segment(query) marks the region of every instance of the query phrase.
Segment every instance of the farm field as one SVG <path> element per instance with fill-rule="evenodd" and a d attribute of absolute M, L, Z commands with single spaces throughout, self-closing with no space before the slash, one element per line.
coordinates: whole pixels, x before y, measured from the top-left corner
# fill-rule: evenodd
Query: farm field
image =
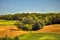
<path fill-rule="evenodd" d="M 44 32 L 48 32 L 46 33 L 50 32 L 55 33 L 53 32 L 58 33 L 60 33 L 60 24 L 54 24 L 50 25 L 44 26 L 45 27 L 37 31 Z"/>
<path fill-rule="evenodd" d="M 37 31 L 22 31 L 22 30 L 20 30 L 16 26 L 0 26 L 0 39 L 2 38 L 3 39 L 4 37 L 14 37 L 14 38 L 11 38 L 15 40 L 15 37 L 17 37 L 19 40 L 60 40 L 60 29 L 59 28 L 60 28 L 60 24 L 49 25 L 44 27 L 43 29 Z M 48 30 L 50 28 L 51 30 Z M 52 30 L 55 30 L 55 31 L 52 31 Z M 52 26 L 54 26 L 53 28 Z M 12 31 L 11 29 L 13 29 Z M 56 27 L 58 27 L 56 28 Z M 59 30 L 57 31 L 57 30 Z M 51 28 L 52 27 L 52 28 Z M 54 29 L 53 29 L 54 28 Z M 9 39 L 8 39 L 9 40 Z"/>

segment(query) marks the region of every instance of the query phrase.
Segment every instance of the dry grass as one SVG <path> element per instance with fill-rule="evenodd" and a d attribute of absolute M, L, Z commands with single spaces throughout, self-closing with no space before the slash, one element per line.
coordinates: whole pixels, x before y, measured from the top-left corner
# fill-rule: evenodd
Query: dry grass
<path fill-rule="evenodd" d="M 13 36 L 17 36 L 18 35 L 28 33 L 26 31 L 22 31 L 20 30 L 15 26 L 0 26 L 0 37 L 4 37 L 9 36 L 7 37 Z"/>
<path fill-rule="evenodd" d="M 55 33 L 60 33 L 60 24 L 56 24 L 52 25 L 44 26 L 44 28 L 40 30 L 37 31 L 41 32 L 46 32 L 50 33 L 48 32 Z"/>

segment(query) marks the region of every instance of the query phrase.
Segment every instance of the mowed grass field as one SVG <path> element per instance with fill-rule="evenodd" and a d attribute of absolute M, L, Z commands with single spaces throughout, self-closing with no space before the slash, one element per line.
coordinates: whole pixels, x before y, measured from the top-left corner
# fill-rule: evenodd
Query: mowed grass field
<path fill-rule="evenodd" d="M 0 25 L 4 26 L 13 25 L 15 24 L 17 20 L 0 20 Z"/>
<path fill-rule="evenodd" d="M 18 28 L 14 25 L 16 21 L 17 20 L 8 20 L 10 21 L 4 20 L 0 20 L 0 38 L 6 37 L 6 34 L 8 38 L 10 36 L 11 37 L 16 37 L 17 35 L 18 39 L 19 40 L 60 40 L 60 33 L 59 35 L 60 31 L 60 24 L 50 25 L 46 26 L 42 29 L 37 31 L 26 31 L 18 30 Z M 10 30 L 10 29 L 14 29 L 15 30 Z M 45 34 L 45 32 L 46 32 L 46 33 Z M 50 32 L 50 33 L 49 34 L 49 32 Z M 52 32 L 53 32 L 53 33 L 52 34 Z M 55 33 L 54 34 L 54 32 L 55 32 Z M 8 40 L 9 40 L 10 39 L 8 39 Z"/>
<path fill-rule="evenodd" d="M 60 34 L 48 33 L 27 33 L 29 34 L 25 34 L 18 36 L 19 38 L 19 40 L 60 40 Z"/>

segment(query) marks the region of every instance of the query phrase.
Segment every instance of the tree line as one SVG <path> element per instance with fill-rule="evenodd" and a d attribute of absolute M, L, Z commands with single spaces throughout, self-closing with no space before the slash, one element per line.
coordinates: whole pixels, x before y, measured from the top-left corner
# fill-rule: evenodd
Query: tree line
<path fill-rule="evenodd" d="M 19 20 L 13 25 L 15 25 L 20 29 L 29 31 L 28 30 L 32 31 L 30 30 L 37 30 L 43 28 L 43 26 L 54 24 L 60 24 L 60 13 L 44 13 L 46 14 L 40 13 L 30 13 L 32 14 L 28 13 L 16 13 L 18 14 L 15 14 L 11 15 L 13 14 L 4 15 L 0 15 L 0 19 L 3 20 Z"/>

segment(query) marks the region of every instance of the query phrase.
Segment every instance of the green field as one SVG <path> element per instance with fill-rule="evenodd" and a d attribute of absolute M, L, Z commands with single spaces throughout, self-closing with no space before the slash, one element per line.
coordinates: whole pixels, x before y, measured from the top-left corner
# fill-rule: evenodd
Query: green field
<path fill-rule="evenodd" d="M 0 40 L 60 40 L 60 34 L 48 33 L 27 33 L 29 34 L 25 34 L 14 37 L 7 37 L 7 36 L 4 38 L 0 38 Z"/>
<path fill-rule="evenodd" d="M 56 34 L 50 33 L 28 33 L 30 34 L 26 34 L 18 36 L 19 38 L 19 40 L 60 40 L 60 34 Z"/>
<path fill-rule="evenodd" d="M 14 25 L 15 24 L 17 20 L 0 20 L 0 26 L 4 26 L 7 25 L 5 26 L 10 25 Z"/>

